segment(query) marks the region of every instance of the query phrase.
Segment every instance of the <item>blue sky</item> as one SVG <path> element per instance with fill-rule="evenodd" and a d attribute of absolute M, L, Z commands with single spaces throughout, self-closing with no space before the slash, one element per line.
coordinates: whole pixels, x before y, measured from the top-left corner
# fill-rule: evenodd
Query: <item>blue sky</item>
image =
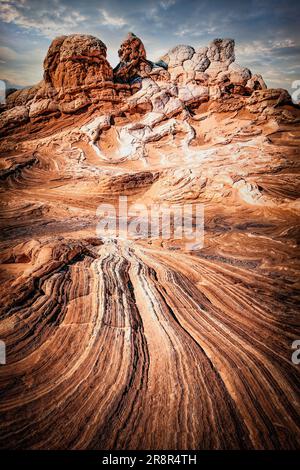
<path fill-rule="evenodd" d="M 282 87 L 291 90 L 292 81 L 300 79 L 300 2 L 295 0 L 291 1 L 275 0 L 157 0 L 106 0 L 0 0 L 0 26 L 1 30 L 0 55 L 0 78 L 16 84 L 29 85 L 36 83 L 42 78 L 42 63 L 50 43 L 54 37 L 62 34 L 83 33 L 95 35 L 106 43 L 108 50 L 108 58 L 113 67 L 118 61 L 117 52 L 119 45 L 128 31 L 132 31 L 142 39 L 146 48 L 148 58 L 154 60 L 176 44 L 188 44 L 195 47 L 207 45 L 209 41 L 217 37 L 233 37 L 236 42 L 236 54 L 237 62 L 250 68 L 253 73 L 261 73 L 269 87 Z"/>

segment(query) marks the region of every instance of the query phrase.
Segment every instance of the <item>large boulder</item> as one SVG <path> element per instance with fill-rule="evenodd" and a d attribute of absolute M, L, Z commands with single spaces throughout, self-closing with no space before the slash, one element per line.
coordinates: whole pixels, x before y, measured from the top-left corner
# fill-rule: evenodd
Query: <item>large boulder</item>
<path fill-rule="evenodd" d="M 206 71 L 210 76 L 215 77 L 221 72 L 228 70 L 229 65 L 235 61 L 235 52 L 234 54 L 235 41 L 232 39 L 214 39 L 208 46 L 207 54 L 210 64 Z"/>
<path fill-rule="evenodd" d="M 94 102 L 103 101 L 110 101 L 116 98 L 113 82 L 113 70 L 106 58 L 106 46 L 102 41 L 92 36 L 75 34 L 67 36 L 61 36 L 54 39 L 51 44 L 44 60 L 44 79 L 33 87 L 17 91 L 7 96 L 6 108 L 12 108 L 16 106 L 27 106 L 29 111 L 29 118 L 43 117 L 61 112 L 66 113 L 72 113 Z"/>
<path fill-rule="evenodd" d="M 174 82 L 178 82 L 181 81 L 183 76 L 187 76 L 187 71 L 184 67 L 184 64 L 187 64 L 187 69 L 189 70 L 194 68 L 194 65 L 191 60 L 195 53 L 195 49 L 191 46 L 187 45 L 177 45 L 168 51 L 168 53 L 159 60 L 163 61 L 167 65 L 171 80 Z"/>
<path fill-rule="evenodd" d="M 193 56 L 195 52 L 194 48 L 192 46 L 184 45 L 177 45 L 168 52 L 166 59 L 169 68 L 178 66 L 182 66 L 185 61 L 191 59 Z"/>
<path fill-rule="evenodd" d="M 44 62 L 44 76 L 45 82 L 49 83 L 59 92 L 68 93 L 79 87 L 83 89 L 91 85 L 95 86 L 101 82 L 112 81 L 113 77 L 113 73 L 112 68 L 106 58 L 106 45 L 99 39 L 89 35 L 83 35 L 76 34 L 68 36 L 62 36 L 55 39 L 50 46 Z"/>
<path fill-rule="evenodd" d="M 228 65 L 235 61 L 235 56 L 234 51 L 235 41 L 232 39 L 220 39 L 215 39 L 209 44 L 207 54 L 208 57 L 211 62 L 220 62 Z"/>
<path fill-rule="evenodd" d="M 264 109 L 270 111 L 276 107 L 284 105 L 292 105 L 291 97 L 287 90 L 279 88 L 280 89 L 269 89 L 255 90 L 249 98 L 247 102 L 246 108 L 254 113 L 263 113 Z"/>
<path fill-rule="evenodd" d="M 228 71 L 229 66 L 235 61 L 234 48 L 235 43 L 233 39 L 215 39 L 210 43 L 208 47 L 201 47 L 196 50 L 192 47 L 188 45 L 178 45 L 170 50 L 167 54 L 160 58 L 166 64 L 172 81 L 182 84 L 187 83 L 192 80 L 200 81 L 206 85 L 217 80 L 221 82 L 230 80 L 230 77 L 224 75 L 224 72 Z M 238 83 L 246 84 L 247 80 L 251 78 L 251 74 L 247 73 L 246 69 L 241 70 L 242 68 L 238 66 L 231 71 L 233 79 Z M 222 76 L 218 77 L 221 72 Z"/>
<path fill-rule="evenodd" d="M 205 48 L 199 48 L 193 55 L 189 60 L 184 61 L 183 66 L 184 70 L 188 72 L 191 71 L 203 72 L 207 69 L 210 64 L 210 61 L 207 56 L 207 52 L 208 48 L 204 47 Z"/>
<path fill-rule="evenodd" d="M 45 83 L 51 86 L 56 90 L 60 108 L 63 112 L 73 112 L 85 106 L 91 102 L 91 94 L 94 102 L 96 94 L 92 91 L 99 88 L 98 97 L 100 101 L 101 99 L 103 85 L 109 88 L 109 83 L 113 83 L 113 70 L 106 58 L 106 46 L 102 41 L 95 37 L 88 35 L 83 35 L 75 34 L 68 36 L 61 36 L 53 40 L 50 46 L 44 62 L 44 77 Z M 113 87 L 110 86 L 111 98 L 113 98 Z M 106 89 L 104 98 L 108 98 Z"/>
<path fill-rule="evenodd" d="M 261 75 L 257 74 L 253 75 L 252 75 L 250 79 L 247 82 L 247 87 L 251 90 L 262 90 L 267 89 L 267 86 L 264 81 Z"/>

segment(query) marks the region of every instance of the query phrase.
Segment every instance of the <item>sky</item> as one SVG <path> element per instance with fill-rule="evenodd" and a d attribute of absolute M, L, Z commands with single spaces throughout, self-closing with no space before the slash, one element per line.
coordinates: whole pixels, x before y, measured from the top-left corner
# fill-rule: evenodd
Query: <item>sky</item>
<path fill-rule="evenodd" d="M 291 91 L 293 82 L 300 79 L 300 2 L 296 0 L 170 0 L 7 0 L 0 0 L 0 79 L 7 80 L 10 84 L 26 86 L 34 84 L 41 80 L 43 71 L 42 63 L 52 39 L 59 35 L 77 33 L 94 35 L 99 38 L 107 45 L 109 61 L 113 67 L 118 63 L 117 51 L 127 32 L 131 31 L 141 38 L 146 48 L 147 56 L 150 60 L 156 60 L 176 44 L 188 44 L 195 48 L 207 45 L 213 38 L 234 38 L 236 43 L 236 62 L 249 68 L 254 73 L 261 73 L 269 87 L 282 87 Z"/>

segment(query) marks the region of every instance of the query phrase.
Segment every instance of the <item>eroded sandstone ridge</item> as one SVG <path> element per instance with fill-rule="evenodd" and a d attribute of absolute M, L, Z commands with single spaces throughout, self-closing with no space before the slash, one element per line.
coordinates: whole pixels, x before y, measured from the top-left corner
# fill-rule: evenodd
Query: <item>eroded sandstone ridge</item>
<path fill-rule="evenodd" d="M 228 449 L 233 448 L 284 449 L 299 447 L 299 366 L 292 363 L 292 342 L 300 337 L 297 303 L 299 299 L 299 134 L 300 112 L 284 89 L 267 89 L 263 79 L 235 62 L 233 39 L 216 39 L 203 49 L 179 44 L 154 63 L 147 56 L 142 41 L 130 32 L 119 50 L 120 64 L 113 70 L 106 58 L 106 47 L 99 39 L 84 35 L 61 36 L 52 42 L 44 62 L 44 79 L 32 88 L 11 93 L 1 117 L 1 289 L 0 338 L 7 346 L 7 365 L 0 367 L 2 425 L 0 437 L 1 448 L 128 449 Z M 97 232 L 97 207 L 102 203 L 118 204 L 120 194 L 128 197 L 128 203 L 192 205 L 204 204 L 204 248 L 188 250 L 185 238 L 172 237 L 163 240 L 144 231 L 134 241 Z"/>
<path fill-rule="evenodd" d="M 106 45 L 94 36 L 80 35 L 62 36 L 55 39 L 50 46 L 44 62 L 44 79 L 36 86 L 10 94 L 6 101 L 8 110 L 1 114 L 0 128 L 12 127 L 27 121 L 33 122 L 55 116 L 73 113 L 97 104 L 100 108 L 108 110 L 115 114 L 121 111 L 126 102 L 125 98 L 133 94 L 141 88 L 139 96 L 143 96 L 143 103 L 148 103 L 154 112 L 160 104 L 160 109 L 164 110 L 167 104 L 167 114 L 173 114 L 185 108 L 185 105 L 222 97 L 228 97 L 233 94 L 248 96 L 255 90 L 264 90 L 266 86 L 261 76 L 251 74 L 250 70 L 235 64 L 234 43 L 232 39 L 215 39 L 208 47 L 195 50 L 192 46 L 180 45 L 172 49 L 156 63 L 147 60 L 145 48 L 141 40 L 130 32 L 120 47 L 119 52 L 120 61 L 113 71 L 106 58 Z"/>

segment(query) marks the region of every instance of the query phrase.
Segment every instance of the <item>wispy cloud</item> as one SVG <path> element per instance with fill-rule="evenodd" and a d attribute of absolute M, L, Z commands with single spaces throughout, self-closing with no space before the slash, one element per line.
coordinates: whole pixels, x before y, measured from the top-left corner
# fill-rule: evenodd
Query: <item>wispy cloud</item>
<path fill-rule="evenodd" d="M 100 10 L 100 11 L 103 18 L 101 22 L 102 25 L 113 26 L 111 27 L 121 28 L 127 24 L 125 19 L 120 16 L 114 16 L 104 9 Z"/>
<path fill-rule="evenodd" d="M 5 63 L 11 61 L 17 60 L 19 57 L 19 56 L 16 51 L 8 47 L 3 46 L 1 47 L 0 48 L 0 59 L 1 63 Z"/>
<path fill-rule="evenodd" d="M 169 9 L 170 7 L 175 5 L 176 4 L 176 0 L 161 0 L 159 3 L 161 7 L 165 10 Z"/>
<path fill-rule="evenodd" d="M 87 18 L 80 10 L 70 9 L 65 5 L 56 0 L 49 2 L 40 2 L 40 6 L 35 3 L 28 0 L 17 1 L 12 0 L 1 1 L 0 20 L 6 23 L 11 23 L 26 29 L 39 31 L 44 35 L 52 36 L 53 34 L 58 34 L 72 30 L 75 27 L 83 23 Z"/>

